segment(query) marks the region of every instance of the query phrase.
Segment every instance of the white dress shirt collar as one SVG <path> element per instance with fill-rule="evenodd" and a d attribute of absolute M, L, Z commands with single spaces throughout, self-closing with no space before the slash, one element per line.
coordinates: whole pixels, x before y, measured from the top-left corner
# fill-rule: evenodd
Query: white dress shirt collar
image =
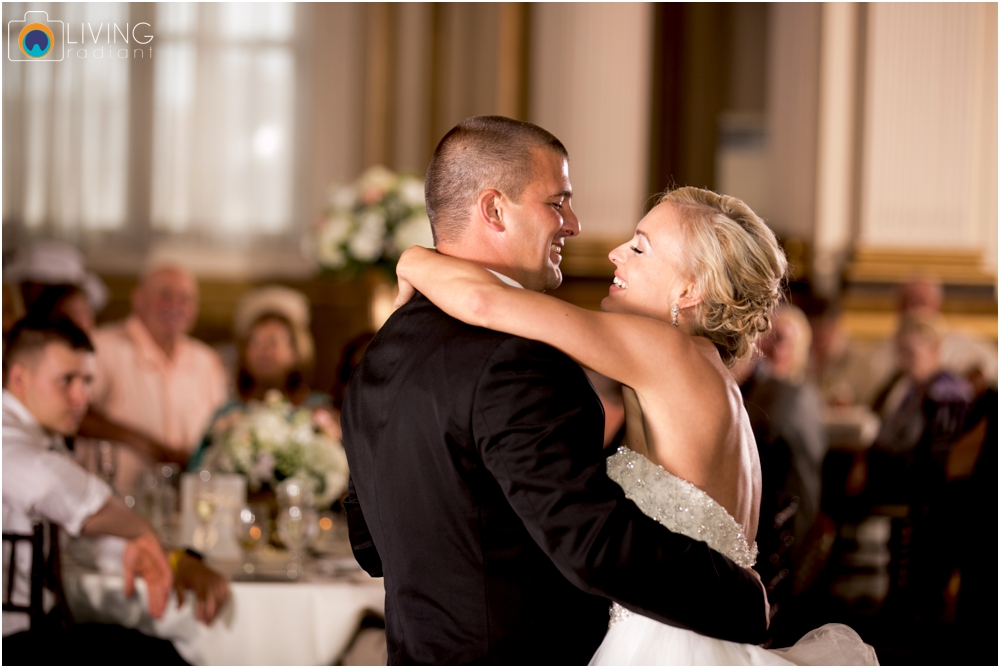
<path fill-rule="evenodd" d="M 510 286 L 523 289 L 523 285 L 512 279 L 496 271 L 487 268 L 487 270 L 499 278 L 501 281 Z"/>
<path fill-rule="evenodd" d="M 55 449 L 60 450 L 65 449 L 65 444 L 61 436 L 53 434 L 43 427 L 31 411 L 12 393 L 5 389 L 2 392 L 3 430 L 5 442 L 8 437 L 8 431 L 15 438 L 21 434 L 32 434 L 33 437 L 26 439 L 25 442 L 47 450 Z"/>

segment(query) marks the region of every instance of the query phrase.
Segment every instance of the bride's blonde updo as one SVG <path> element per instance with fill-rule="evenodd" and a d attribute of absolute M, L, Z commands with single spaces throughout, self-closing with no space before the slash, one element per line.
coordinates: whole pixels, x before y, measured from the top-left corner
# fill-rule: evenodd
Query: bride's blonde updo
<path fill-rule="evenodd" d="M 690 271 L 696 281 L 702 301 L 693 311 L 694 334 L 706 337 L 716 345 L 725 364 L 730 366 L 750 355 L 758 338 L 769 330 L 771 313 L 781 299 L 787 268 L 787 260 L 772 231 L 745 203 L 736 198 L 693 187 L 682 187 L 664 194 L 657 203 L 670 202 L 680 213 Z"/>

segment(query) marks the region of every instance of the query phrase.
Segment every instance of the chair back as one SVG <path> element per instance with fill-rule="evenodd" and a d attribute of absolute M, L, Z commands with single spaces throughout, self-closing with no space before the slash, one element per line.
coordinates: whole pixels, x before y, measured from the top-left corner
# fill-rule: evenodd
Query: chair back
<path fill-rule="evenodd" d="M 45 523 L 35 523 L 31 535 L 2 533 L 3 553 L 7 558 L 4 572 L 3 611 L 29 614 L 30 629 L 37 630 L 41 628 L 44 620 L 49 626 L 64 627 L 72 621 L 61 579 L 61 564 L 58 529 L 58 525 Z M 29 600 L 27 604 L 16 603 L 11 600 L 17 575 L 18 549 L 19 545 L 27 545 L 31 551 L 31 562 Z M 47 587 L 55 596 L 55 614 L 46 615 L 43 601 L 43 591 Z M 45 551 L 46 533 L 48 534 L 49 549 L 47 559 Z"/>
<path fill-rule="evenodd" d="M 31 535 L 2 533 L 3 554 L 8 556 L 8 545 L 10 545 L 9 556 L 6 561 L 4 577 L 5 583 L 3 594 L 2 611 L 24 613 L 29 615 L 31 626 L 36 628 L 44 614 L 42 595 L 45 580 L 44 545 L 44 526 L 40 523 L 35 524 Z M 30 597 L 27 605 L 15 603 L 11 600 L 15 581 L 17 577 L 18 548 L 26 543 L 31 551 Z"/>

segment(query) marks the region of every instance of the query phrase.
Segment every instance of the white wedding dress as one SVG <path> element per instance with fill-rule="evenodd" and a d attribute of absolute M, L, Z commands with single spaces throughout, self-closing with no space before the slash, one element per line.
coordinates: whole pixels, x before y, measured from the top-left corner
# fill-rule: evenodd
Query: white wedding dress
<path fill-rule="evenodd" d="M 774 650 L 716 639 L 667 625 L 632 612 L 616 604 L 612 604 L 609 631 L 591 661 L 591 665 L 879 665 L 874 651 L 849 627 L 839 624 L 828 624 L 808 633 L 792 647 Z M 607 462 L 607 475 L 622 487 L 626 495 L 647 515 L 673 531 L 701 541 L 746 569 L 754 566 L 757 554 L 756 544 L 750 544 L 741 527 L 731 515 L 705 492 L 627 448 L 621 447 Z"/>

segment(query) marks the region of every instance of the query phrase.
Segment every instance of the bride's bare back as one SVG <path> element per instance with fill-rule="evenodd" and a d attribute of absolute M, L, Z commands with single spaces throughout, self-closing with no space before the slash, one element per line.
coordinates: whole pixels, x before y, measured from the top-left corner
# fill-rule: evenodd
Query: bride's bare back
<path fill-rule="evenodd" d="M 756 535 L 760 501 L 761 477 L 757 449 L 738 387 L 711 344 L 703 338 L 694 342 L 698 355 L 691 359 L 691 369 L 679 368 L 664 373 L 661 380 L 635 389 L 625 386 L 623 392 L 626 417 L 626 445 L 669 472 L 694 484 L 726 509 L 743 528 L 748 540 L 752 541 Z"/>

